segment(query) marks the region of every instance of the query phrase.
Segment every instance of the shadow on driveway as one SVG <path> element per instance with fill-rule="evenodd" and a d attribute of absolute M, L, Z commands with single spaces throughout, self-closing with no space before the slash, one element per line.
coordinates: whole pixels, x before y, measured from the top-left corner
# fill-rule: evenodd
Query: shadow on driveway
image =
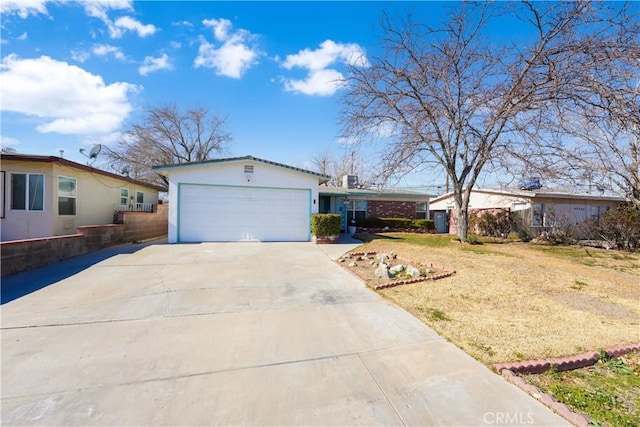
<path fill-rule="evenodd" d="M 152 245 L 165 244 L 167 239 L 159 239 L 142 243 L 117 245 L 86 254 L 70 258 L 10 276 L 2 278 L 0 289 L 0 303 L 4 304 L 58 282 L 74 275 L 100 262 L 117 255 L 124 254 L 132 254 L 145 247 Z"/>

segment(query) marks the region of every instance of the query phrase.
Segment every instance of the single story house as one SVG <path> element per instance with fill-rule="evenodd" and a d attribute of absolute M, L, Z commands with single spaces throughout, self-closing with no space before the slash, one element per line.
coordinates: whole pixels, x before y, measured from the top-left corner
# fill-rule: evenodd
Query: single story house
<path fill-rule="evenodd" d="M 429 195 L 411 190 L 391 189 L 384 190 L 365 188 L 358 188 L 356 176 L 344 176 L 342 187 L 321 186 L 319 190 L 320 204 L 319 213 L 334 213 L 342 215 L 341 227 L 342 231 L 347 231 L 347 227 L 353 224 L 356 219 L 372 217 L 383 218 L 397 218 L 428 219 L 430 210 Z"/>
<path fill-rule="evenodd" d="M 477 189 L 471 191 L 469 205 L 469 213 L 478 215 L 482 212 L 500 209 L 516 213 L 520 218 L 523 225 L 533 237 L 550 228 L 559 228 L 577 225 L 589 218 L 598 218 L 610 209 L 615 208 L 625 201 L 621 197 L 609 195 L 579 194 L 558 191 Z M 452 192 L 431 199 L 430 203 L 431 211 L 431 216 L 434 220 L 437 232 L 456 234 L 457 215 Z"/>
<path fill-rule="evenodd" d="M 310 223 L 311 214 L 318 213 L 319 201 L 319 185 L 330 180 L 328 176 L 315 172 L 251 156 L 244 156 L 203 161 L 185 164 L 166 165 L 154 167 L 155 171 L 167 177 L 169 182 L 169 222 L 168 239 L 170 243 L 214 241 L 307 241 L 311 240 Z"/>
<path fill-rule="evenodd" d="M 121 210 L 153 211 L 158 202 L 158 193 L 166 190 L 161 187 L 54 156 L 1 153 L 0 158 L 0 193 L 1 241 L 7 241 L 75 234 L 77 226 L 113 224 L 114 220 L 114 212 Z"/>

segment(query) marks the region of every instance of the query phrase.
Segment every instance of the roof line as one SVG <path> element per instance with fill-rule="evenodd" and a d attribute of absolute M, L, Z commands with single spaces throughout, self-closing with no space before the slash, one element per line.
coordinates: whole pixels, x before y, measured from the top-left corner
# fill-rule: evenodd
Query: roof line
<path fill-rule="evenodd" d="M 146 186 L 155 190 L 164 192 L 168 189 L 157 185 L 125 176 L 120 175 L 100 169 L 89 166 L 56 156 L 33 155 L 29 154 L 15 154 L 1 153 L 0 159 L 4 161 L 14 160 L 15 161 L 28 161 L 44 163 L 56 163 L 77 169 L 86 171 L 92 173 L 96 173 L 113 178 L 119 179 L 133 184 Z"/>
<path fill-rule="evenodd" d="M 165 171 L 170 169 L 203 165 L 221 163 L 226 163 L 244 161 L 253 161 L 278 167 L 292 170 L 312 175 L 325 180 L 331 179 L 331 177 L 320 173 L 277 162 L 272 161 L 248 155 L 246 156 L 225 158 L 205 160 L 201 161 L 177 164 L 173 164 L 154 166 L 152 169 L 156 171 Z"/>

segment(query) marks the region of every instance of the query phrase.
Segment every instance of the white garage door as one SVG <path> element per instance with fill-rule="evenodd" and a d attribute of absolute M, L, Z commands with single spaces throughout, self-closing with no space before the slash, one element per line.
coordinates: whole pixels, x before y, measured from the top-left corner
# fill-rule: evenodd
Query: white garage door
<path fill-rule="evenodd" d="M 178 242 L 225 241 L 308 241 L 310 234 L 310 190 L 253 188 L 193 185 L 181 185 L 179 190 L 178 233 Z"/>

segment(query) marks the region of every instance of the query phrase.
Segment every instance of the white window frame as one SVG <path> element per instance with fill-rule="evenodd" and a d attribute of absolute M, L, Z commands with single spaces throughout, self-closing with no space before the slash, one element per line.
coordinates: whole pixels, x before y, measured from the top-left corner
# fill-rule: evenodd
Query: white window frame
<path fill-rule="evenodd" d="M 427 219 L 427 207 L 428 203 L 426 202 L 416 202 L 415 207 L 416 205 L 415 215 L 415 219 Z M 419 209 L 423 207 L 425 208 L 423 209 Z"/>
<path fill-rule="evenodd" d="M 77 204 L 78 182 L 77 178 L 70 177 L 64 176 L 58 176 L 58 216 L 75 216 L 77 213 Z M 74 213 L 70 214 L 60 214 L 60 197 L 70 198 L 75 200 L 74 205 Z M 65 179 L 74 181 L 74 194 L 62 195 L 60 193 L 60 179 Z"/>
<path fill-rule="evenodd" d="M 128 188 L 121 188 L 120 191 L 120 205 L 123 206 L 127 206 L 129 203 L 129 192 Z M 125 194 L 123 196 L 123 193 L 127 193 Z M 123 201 L 124 199 L 124 203 Z"/>
<path fill-rule="evenodd" d="M 22 211 L 41 212 L 45 212 L 45 199 L 46 201 L 45 193 L 46 189 L 45 182 L 45 178 L 44 174 L 34 173 L 23 173 L 17 172 L 11 174 L 9 186 L 11 191 L 10 196 L 10 209 L 14 211 Z M 13 184 L 13 175 L 25 175 L 25 208 L 23 209 L 13 207 L 13 195 L 14 191 Z M 41 177 L 42 187 L 42 209 L 30 209 L 29 202 L 31 197 L 30 190 L 30 176 L 37 176 Z"/>

